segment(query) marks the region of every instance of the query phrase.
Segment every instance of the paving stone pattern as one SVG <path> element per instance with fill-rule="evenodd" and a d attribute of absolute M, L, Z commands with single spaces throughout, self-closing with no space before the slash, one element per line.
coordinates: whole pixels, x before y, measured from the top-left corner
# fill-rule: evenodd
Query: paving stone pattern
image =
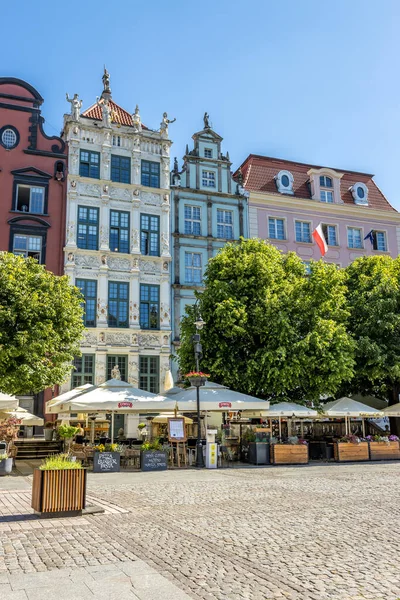
<path fill-rule="evenodd" d="M 89 569 L 108 569 L 125 582 L 124 565 L 147 565 L 157 590 L 128 588 L 126 598 L 136 597 L 146 600 L 190 598 L 208 600 L 325 600 L 397 600 L 400 596 L 400 540 L 399 463 L 365 464 L 218 470 L 214 471 L 171 471 L 159 473 L 102 474 L 89 476 L 90 497 L 114 509 L 104 514 L 68 519 L 0 522 L 0 586 L 8 586 L 22 574 L 44 573 L 48 578 L 69 568 L 72 576 L 85 578 Z"/>

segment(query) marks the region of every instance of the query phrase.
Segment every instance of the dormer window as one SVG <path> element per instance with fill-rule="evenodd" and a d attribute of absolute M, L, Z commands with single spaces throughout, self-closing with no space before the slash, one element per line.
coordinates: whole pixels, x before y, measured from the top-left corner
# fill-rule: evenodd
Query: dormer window
<path fill-rule="evenodd" d="M 355 204 L 360 205 L 368 205 L 368 188 L 363 182 L 358 182 L 349 188 L 353 197 Z"/>
<path fill-rule="evenodd" d="M 293 195 L 293 185 L 294 179 L 292 173 L 285 170 L 281 170 L 275 178 L 278 191 L 281 193 Z"/>
<path fill-rule="evenodd" d="M 212 158 L 212 153 L 213 155 L 212 149 L 208 148 L 205 148 L 204 150 L 204 154 L 205 158 Z"/>
<path fill-rule="evenodd" d="M 331 178 L 327 176 L 323 175 L 324 176 L 320 176 L 320 200 L 323 202 L 332 203 L 334 202 L 333 187 L 333 183 Z"/>

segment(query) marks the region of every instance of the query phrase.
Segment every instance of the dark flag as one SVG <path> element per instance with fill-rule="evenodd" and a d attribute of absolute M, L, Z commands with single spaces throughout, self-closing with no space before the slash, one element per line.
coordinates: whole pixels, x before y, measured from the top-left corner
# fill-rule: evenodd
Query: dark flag
<path fill-rule="evenodd" d="M 369 240 L 373 246 L 374 242 L 374 230 L 372 230 L 364 237 L 364 241 L 368 239 L 370 239 Z"/>

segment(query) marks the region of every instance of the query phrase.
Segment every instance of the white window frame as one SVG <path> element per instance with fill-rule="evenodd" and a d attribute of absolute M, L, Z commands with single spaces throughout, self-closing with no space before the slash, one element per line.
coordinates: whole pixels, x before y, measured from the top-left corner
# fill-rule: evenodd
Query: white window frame
<path fill-rule="evenodd" d="M 387 232 L 384 230 L 374 230 L 375 237 L 376 243 L 377 248 L 373 248 L 375 252 L 376 251 L 383 252 L 388 252 L 388 241 Z M 378 248 L 378 239 L 377 234 L 380 234 L 384 236 L 385 249 Z"/>
<path fill-rule="evenodd" d="M 46 188 L 43 186 L 37 185 L 21 184 L 17 184 L 16 190 L 15 205 L 15 210 L 19 212 L 26 212 L 24 211 L 18 210 L 18 197 L 20 188 L 27 188 L 30 190 L 29 197 L 29 201 L 27 213 L 36 214 L 44 214 L 45 200 L 45 196 Z M 32 195 L 33 190 L 42 190 L 42 210 L 33 212 L 31 209 Z"/>
<path fill-rule="evenodd" d="M 290 172 L 286 170 L 281 170 L 275 177 L 278 192 L 285 194 L 293 195 L 294 193 L 293 188 L 294 178 L 291 172 Z M 289 184 L 286 186 L 283 184 L 282 179 L 285 176 L 287 176 L 289 180 Z"/>
<path fill-rule="evenodd" d="M 211 148 L 204 148 L 204 157 L 207 158 L 212 159 L 213 157 L 213 149 Z"/>
<path fill-rule="evenodd" d="M 184 263 L 185 271 L 185 283 L 188 284 L 200 285 L 202 281 L 202 255 L 200 252 L 186 251 L 185 249 L 185 265 Z M 199 256 L 200 258 L 200 266 L 193 266 L 193 259 L 194 255 Z M 201 275 L 199 281 L 194 281 L 194 276 L 197 272 Z M 191 265 L 187 265 L 186 257 L 191 255 Z M 188 277 L 189 272 L 192 274 Z"/>
<path fill-rule="evenodd" d="M 196 205 L 186 204 L 184 206 L 184 233 L 187 235 L 201 235 L 202 228 L 201 225 L 201 207 Z M 195 233 L 193 233 L 193 224 L 195 223 L 199 223 L 200 234 Z M 199 219 L 194 219 L 193 216 L 193 210 L 194 208 L 199 210 L 200 211 L 200 215 Z M 186 208 L 190 208 L 191 212 L 191 218 L 186 218 L 185 211 L 186 213 Z M 186 222 L 190 223 L 191 225 L 191 233 L 187 233 L 186 230 Z"/>
<path fill-rule="evenodd" d="M 324 231 L 324 233 L 326 240 L 327 245 L 330 247 L 336 248 L 340 245 L 339 243 L 339 239 L 338 226 L 335 224 L 327 223 L 323 223 L 322 225 L 323 231 L 325 227 L 326 229 L 327 227 L 327 234 L 326 236 Z M 329 241 L 328 229 L 329 227 L 333 227 L 335 231 L 336 244 L 334 245 L 330 244 Z"/>
<path fill-rule="evenodd" d="M 225 209 L 221 208 L 217 208 L 217 237 L 223 239 L 234 239 L 234 219 L 233 210 Z M 221 237 L 218 233 L 218 227 L 223 227 L 224 235 Z M 230 223 L 225 220 L 228 213 L 231 215 L 231 221 Z M 228 227 L 231 232 L 231 236 L 225 235 Z M 222 221 L 219 220 L 220 213 L 223 213 L 223 217 Z"/>
<path fill-rule="evenodd" d="M 363 183 L 361 182 L 357 182 L 349 188 L 353 197 L 354 201 L 355 204 L 363 206 L 368 206 L 368 195 L 369 191 L 367 186 Z M 360 198 L 358 194 L 358 188 L 362 188 L 364 192 L 364 197 Z"/>
<path fill-rule="evenodd" d="M 355 250 L 360 250 L 364 249 L 364 235 L 363 228 L 357 227 L 347 226 L 347 245 L 348 249 Z M 356 230 L 360 231 L 361 242 L 361 246 L 351 246 L 349 242 L 349 234 L 350 230 Z"/>
<path fill-rule="evenodd" d="M 2 143 L 4 147 L 8 150 L 13 148 L 16 146 L 18 138 L 17 135 L 14 130 L 10 128 L 7 128 L 3 130 L 1 138 Z M 4 141 L 8 134 L 12 134 L 13 138 L 13 142 L 10 144 L 8 144 Z"/>
<path fill-rule="evenodd" d="M 298 243 L 308 244 L 312 244 L 312 223 L 308 221 L 304 221 L 296 219 L 294 222 L 294 228 L 295 242 Z M 304 241 L 303 236 L 304 238 L 303 229 L 303 225 L 308 225 L 309 229 L 309 239 L 308 241 Z M 303 239 L 298 240 L 297 237 L 297 232 L 296 225 L 297 223 L 301 224 L 301 238 Z"/>
<path fill-rule="evenodd" d="M 202 185 L 203 187 L 216 188 L 216 173 L 213 171 L 206 170 L 202 170 Z"/>
<path fill-rule="evenodd" d="M 320 188 L 320 202 L 324 202 L 329 204 L 334 203 L 334 193 L 333 188 Z M 328 197 L 330 197 L 333 199 L 329 200 L 328 201 Z"/>
<path fill-rule="evenodd" d="M 14 232 L 13 237 L 13 248 L 12 252 L 16 255 L 23 256 L 26 258 L 30 256 L 29 251 L 31 254 L 39 254 L 39 257 L 33 256 L 41 264 L 42 253 L 43 247 L 43 237 L 41 236 L 22 233 Z M 18 237 L 26 238 L 27 242 L 27 249 L 25 250 L 15 248 L 15 239 Z M 29 249 L 29 239 L 40 239 L 40 249 L 38 250 Z"/>
<path fill-rule="evenodd" d="M 116 147 L 121 147 L 121 136 L 119 135 L 113 135 L 112 138 L 112 145 Z"/>
<path fill-rule="evenodd" d="M 287 240 L 286 231 L 286 219 L 283 217 L 268 216 L 267 218 L 268 238 L 269 239 L 280 241 L 285 241 Z M 277 235 L 277 226 L 276 221 L 282 221 L 283 225 L 283 238 L 279 238 Z M 274 226 L 275 233 L 276 237 L 271 237 L 270 234 L 270 220 L 271 220 L 275 221 Z"/>

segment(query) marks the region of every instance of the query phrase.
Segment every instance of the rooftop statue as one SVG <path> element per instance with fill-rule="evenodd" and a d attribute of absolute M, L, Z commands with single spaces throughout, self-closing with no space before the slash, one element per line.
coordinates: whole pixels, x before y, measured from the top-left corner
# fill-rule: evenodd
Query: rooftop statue
<path fill-rule="evenodd" d="M 82 106 L 82 100 L 79 100 L 79 96 L 76 92 L 73 97 L 74 98 L 69 98 L 69 96 L 67 92 L 66 94 L 66 99 L 70 104 L 71 102 L 71 114 L 73 118 L 74 121 L 79 121 L 80 115 L 80 110 Z"/>

